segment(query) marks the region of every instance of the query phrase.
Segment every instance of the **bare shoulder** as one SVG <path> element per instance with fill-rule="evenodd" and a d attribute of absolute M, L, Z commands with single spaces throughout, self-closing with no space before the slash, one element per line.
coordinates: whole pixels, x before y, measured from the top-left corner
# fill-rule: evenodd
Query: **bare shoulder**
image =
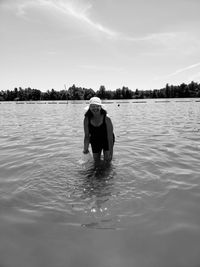
<path fill-rule="evenodd" d="M 110 118 L 107 114 L 105 118 L 106 123 L 111 124 L 112 123 Z"/>
<path fill-rule="evenodd" d="M 88 117 L 84 117 L 84 124 L 87 123 L 88 123 Z"/>

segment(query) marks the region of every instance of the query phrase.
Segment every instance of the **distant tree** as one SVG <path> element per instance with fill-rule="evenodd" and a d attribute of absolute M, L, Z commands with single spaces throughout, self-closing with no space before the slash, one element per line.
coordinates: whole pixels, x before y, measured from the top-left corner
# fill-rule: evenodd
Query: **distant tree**
<path fill-rule="evenodd" d="M 133 93 L 128 87 L 124 87 L 123 85 L 122 89 L 121 93 L 122 91 L 122 98 L 125 99 L 132 99 L 133 97 Z"/>
<path fill-rule="evenodd" d="M 185 83 L 181 83 L 183 84 L 179 85 L 178 90 L 179 97 L 186 97 L 186 89 L 189 94 L 189 91 L 187 85 Z"/>
<path fill-rule="evenodd" d="M 2 91 L 0 91 L 0 101 L 4 101 L 5 100 L 4 97 L 4 92 Z"/>
<path fill-rule="evenodd" d="M 18 88 L 14 88 L 13 96 L 14 98 L 15 99 L 19 97 L 18 90 Z M 21 89 L 21 88 L 20 87 L 20 89 Z"/>
<path fill-rule="evenodd" d="M 58 100 L 58 93 L 52 88 L 49 95 L 51 101 L 52 100 Z"/>
<path fill-rule="evenodd" d="M 139 90 L 137 88 L 135 91 L 135 97 L 136 99 L 139 98 Z"/>
<path fill-rule="evenodd" d="M 154 89 L 152 95 L 153 98 L 158 98 L 158 90 Z"/>
<path fill-rule="evenodd" d="M 105 98 L 109 100 L 110 99 L 114 99 L 114 91 L 108 90 L 110 91 L 106 91 L 105 94 Z"/>
<path fill-rule="evenodd" d="M 96 93 L 96 96 L 102 99 L 105 99 L 106 97 L 106 91 L 105 86 L 101 85 L 99 89 Z"/>
<path fill-rule="evenodd" d="M 115 90 L 114 97 L 116 99 L 122 99 L 122 90 L 119 88 Z"/>
<path fill-rule="evenodd" d="M 198 84 L 193 81 L 189 84 L 188 85 L 188 89 L 190 93 L 190 97 L 194 97 L 198 94 L 198 90 L 199 90 Z"/>
<path fill-rule="evenodd" d="M 67 90 L 61 90 L 59 93 L 59 100 L 68 100 L 68 94 Z"/>
<path fill-rule="evenodd" d="M 40 100 L 41 96 L 41 94 L 40 90 L 36 89 L 33 89 L 32 92 L 32 99 L 36 101 L 39 100 Z"/>
<path fill-rule="evenodd" d="M 74 83 L 68 90 L 69 98 L 71 100 L 80 100 L 84 99 L 84 92 L 82 88 L 80 87 L 76 87 Z"/>
<path fill-rule="evenodd" d="M 91 89 L 84 89 L 86 88 L 83 89 L 84 95 L 84 100 L 88 100 L 95 95 L 95 94 L 94 90 L 90 88 Z"/>
<path fill-rule="evenodd" d="M 0 101 L 11 101 L 16 100 L 21 101 L 36 100 L 34 101 L 41 100 L 87 100 L 96 95 L 102 99 L 128 99 L 137 98 L 135 99 L 144 98 L 159 98 L 195 97 L 200 97 L 200 84 L 196 82 L 192 81 L 188 84 L 182 83 L 179 85 L 170 85 L 167 83 L 165 87 L 160 89 L 148 90 L 140 90 L 140 92 L 137 88 L 134 92 L 127 87 L 123 86 L 122 89 L 119 88 L 113 91 L 105 89 L 105 86 L 101 85 L 99 89 L 96 93 L 92 88 L 88 89 L 80 87 L 76 87 L 74 84 L 67 90 L 56 91 L 53 89 L 50 91 L 42 92 L 39 90 L 30 88 L 30 87 L 23 89 L 21 87 L 17 88 L 16 87 L 12 90 L 0 90 Z"/>
<path fill-rule="evenodd" d="M 151 90 L 145 90 L 144 93 L 144 98 L 153 98 L 153 91 Z"/>
<path fill-rule="evenodd" d="M 165 89 L 165 95 L 168 99 L 171 95 L 170 92 L 170 88 L 168 83 L 167 82 Z"/>

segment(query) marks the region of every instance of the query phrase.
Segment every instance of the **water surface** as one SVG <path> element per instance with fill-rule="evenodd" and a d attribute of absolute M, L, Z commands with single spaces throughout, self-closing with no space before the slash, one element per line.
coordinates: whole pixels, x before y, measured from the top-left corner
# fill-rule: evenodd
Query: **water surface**
<path fill-rule="evenodd" d="M 85 164 L 82 157 L 83 139 L 83 121 L 85 102 L 27 102 L 17 103 L 1 102 L 0 107 L 0 256 L 0 267 L 33 267 L 44 266 L 55 267 L 74 266 L 119 267 L 123 266 L 154 267 L 198 267 L 200 262 L 200 183 L 199 179 L 200 159 L 200 103 L 195 99 L 169 99 L 168 101 L 158 100 L 145 100 L 109 101 L 106 108 L 113 122 L 116 138 L 113 161 L 110 166 L 95 166 L 91 160 Z"/>

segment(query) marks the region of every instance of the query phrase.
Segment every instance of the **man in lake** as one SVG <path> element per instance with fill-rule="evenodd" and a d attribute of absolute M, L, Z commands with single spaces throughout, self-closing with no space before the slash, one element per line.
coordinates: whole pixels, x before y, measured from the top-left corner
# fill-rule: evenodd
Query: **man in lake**
<path fill-rule="evenodd" d="M 89 144 L 91 144 L 93 155 L 93 157 L 95 161 L 96 162 L 100 161 L 101 155 L 102 150 L 103 152 L 104 159 L 107 163 L 108 162 L 112 161 L 114 140 L 113 127 L 111 120 L 107 115 L 107 114 L 106 110 L 105 110 L 100 98 L 96 97 L 92 97 L 89 101 L 89 106 L 85 108 L 87 110 L 85 114 L 84 121 L 84 134 L 85 132 L 84 141 L 84 148 L 83 153 L 85 154 L 89 153 Z"/>

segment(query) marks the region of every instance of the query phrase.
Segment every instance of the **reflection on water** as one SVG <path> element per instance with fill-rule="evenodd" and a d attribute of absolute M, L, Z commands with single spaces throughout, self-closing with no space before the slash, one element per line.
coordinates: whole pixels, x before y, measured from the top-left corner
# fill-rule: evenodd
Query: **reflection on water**
<path fill-rule="evenodd" d="M 97 164 L 92 163 L 89 168 L 86 168 L 80 172 L 80 179 L 79 190 L 82 192 L 81 199 L 88 203 L 88 206 L 85 207 L 85 213 L 89 214 L 92 218 L 92 222 L 83 223 L 82 226 L 106 229 L 107 227 L 111 228 L 111 225 L 107 226 L 106 224 L 110 223 L 109 214 L 109 209 L 107 205 L 113 193 L 114 181 L 115 172 L 112 164 L 108 164 L 103 161 Z M 101 219 L 99 224 L 98 219 L 103 217 L 103 221 Z M 104 225 L 101 223 L 104 222 Z M 104 218 L 107 217 L 107 219 Z"/>
<path fill-rule="evenodd" d="M 0 263 L 3 267 L 48 266 L 117 266 L 130 266 L 153 267 L 157 266 L 168 267 L 197 267 L 200 261 L 199 253 L 200 241 L 200 184 L 199 180 L 200 158 L 200 103 L 193 100 L 183 102 L 174 100 L 162 101 L 147 100 L 143 101 L 113 102 L 107 105 L 108 112 L 113 121 L 116 138 L 113 162 L 108 166 L 102 161 L 99 165 L 95 165 L 91 157 L 85 160 L 81 154 L 83 143 L 83 112 L 85 104 L 75 105 L 71 103 L 60 105 L 32 105 L 0 104 L 0 230 Z"/>

